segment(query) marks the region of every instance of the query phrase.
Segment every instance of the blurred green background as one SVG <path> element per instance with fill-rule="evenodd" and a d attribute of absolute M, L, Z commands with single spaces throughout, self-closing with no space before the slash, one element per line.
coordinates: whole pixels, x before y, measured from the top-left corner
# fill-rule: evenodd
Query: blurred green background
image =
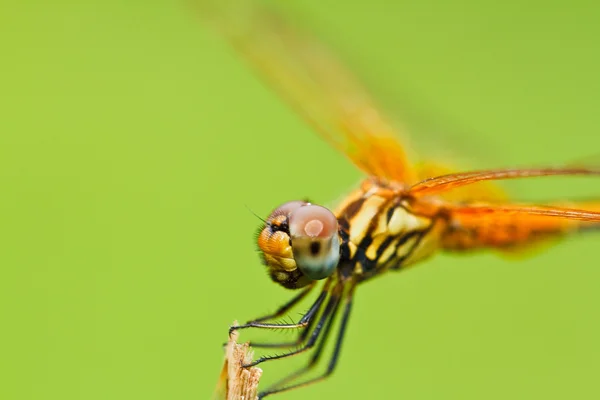
<path fill-rule="evenodd" d="M 273 309 L 292 294 L 269 281 L 255 253 L 254 233 L 258 221 L 246 207 L 263 216 L 281 202 L 306 196 L 328 205 L 359 181 L 361 175 L 341 156 L 327 146 L 250 73 L 221 42 L 208 33 L 181 1 L 60 1 L 3 2 L 0 6 L 0 264 L 2 399 L 206 399 L 211 395 L 219 371 L 227 328 L 233 319 L 246 320 Z M 556 164 L 599 153 L 600 95 L 600 5 L 591 1 L 478 2 L 470 1 L 286 1 L 290 13 L 336 46 L 393 107 L 407 101 L 420 105 L 441 139 L 474 154 L 482 166 Z M 280 398 L 529 399 L 599 398 L 600 360 L 600 271 L 596 254 L 599 236 L 571 240 L 529 259 L 511 262 L 493 255 L 440 256 L 411 271 L 376 280 L 359 288 L 339 368 L 332 379 Z M 513 184 L 523 199 L 549 199 L 599 195 L 596 181 L 545 180 Z M 286 373 L 287 363 L 271 367 L 264 377 Z"/>

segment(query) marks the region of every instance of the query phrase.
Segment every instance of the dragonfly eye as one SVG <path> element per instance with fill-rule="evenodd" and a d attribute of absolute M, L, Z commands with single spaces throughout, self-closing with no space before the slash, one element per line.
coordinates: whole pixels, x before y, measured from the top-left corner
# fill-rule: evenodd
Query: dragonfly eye
<path fill-rule="evenodd" d="M 304 201 L 290 201 L 281 205 L 271 212 L 268 220 L 271 221 L 275 220 L 278 216 L 283 216 L 287 218 L 291 213 L 308 203 Z"/>
<path fill-rule="evenodd" d="M 304 275 L 313 280 L 319 280 L 330 276 L 337 267 L 340 256 L 339 252 L 340 244 L 337 220 L 333 213 L 324 207 L 308 204 L 293 211 L 289 217 L 289 230 L 291 238 L 294 258 L 299 269 Z"/>

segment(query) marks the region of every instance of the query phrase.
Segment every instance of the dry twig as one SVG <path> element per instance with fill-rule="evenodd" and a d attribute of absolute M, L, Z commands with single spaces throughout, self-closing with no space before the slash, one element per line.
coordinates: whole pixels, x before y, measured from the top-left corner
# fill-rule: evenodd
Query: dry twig
<path fill-rule="evenodd" d="M 262 374 L 262 370 L 256 367 L 246 368 L 242 368 L 242 365 L 252 362 L 253 354 L 247 342 L 242 344 L 237 343 L 238 333 L 234 331 L 230 337 L 227 345 L 224 363 L 213 400 L 256 400 L 258 391 L 258 384 Z M 237 326 L 237 320 L 233 323 Z"/>

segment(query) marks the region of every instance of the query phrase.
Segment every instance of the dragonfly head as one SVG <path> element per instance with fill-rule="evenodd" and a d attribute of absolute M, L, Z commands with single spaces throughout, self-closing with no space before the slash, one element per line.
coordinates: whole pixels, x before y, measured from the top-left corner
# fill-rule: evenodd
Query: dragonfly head
<path fill-rule="evenodd" d="M 338 231 L 338 222 L 334 214 L 326 208 L 303 201 L 291 201 L 280 206 L 273 211 L 262 226 L 258 238 L 258 245 L 270 275 L 273 280 L 285 287 L 293 289 L 302 287 L 313 281 L 323 279 L 331 275 L 337 267 L 340 257 L 340 239 Z"/>

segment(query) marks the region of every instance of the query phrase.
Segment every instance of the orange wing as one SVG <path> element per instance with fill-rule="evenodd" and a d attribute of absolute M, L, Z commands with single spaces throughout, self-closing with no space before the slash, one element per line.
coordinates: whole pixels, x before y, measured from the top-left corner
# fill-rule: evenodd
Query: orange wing
<path fill-rule="evenodd" d="M 478 204 L 446 206 L 445 210 L 448 220 L 448 228 L 443 238 L 443 248 L 455 250 L 464 250 L 478 248 L 494 248 L 506 250 L 520 249 L 547 239 L 559 237 L 569 233 L 590 229 L 600 230 L 600 201 L 583 203 L 559 204 L 547 206 L 523 205 L 500 205 Z"/>
<path fill-rule="evenodd" d="M 297 29 L 272 10 L 263 8 L 253 2 L 238 0 L 192 0 L 200 5 L 200 15 L 232 44 L 239 54 L 255 68 L 265 80 L 303 116 L 329 143 L 349 157 L 356 166 L 369 175 L 401 183 L 412 183 L 416 181 L 415 174 L 408 161 L 405 150 L 398 140 L 397 132 L 379 111 L 366 91 L 350 73 L 325 48 Z"/>
<path fill-rule="evenodd" d="M 447 222 L 447 228 L 442 239 L 442 246 L 447 249 L 460 250 L 479 248 L 519 249 L 549 238 L 554 238 L 571 232 L 589 228 L 600 230 L 600 202 L 584 202 L 565 204 L 555 204 L 546 206 L 532 205 L 506 204 L 501 192 L 487 190 L 488 203 L 477 200 L 477 190 L 462 198 L 451 198 L 445 195 L 455 192 L 465 194 L 461 189 L 473 184 L 483 182 L 487 183 L 499 180 L 548 176 L 593 176 L 600 175 L 600 167 L 566 167 L 564 168 L 541 168 L 485 170 L 443 175 L 427 179 L 415 184 L 408 190 L 409 202 L 414 210 L 425 215 L 444 215 Z M 442 196 L 445 201 L 429 201 L 426 196 Z"/>
<path fill-rule="evenodd" d="M 452 202 L 459 202 L 478 201 L 496 203 L 506 202 L 509 198 L 505 190 L 499 186 L 497 182 L 489 181 L 491 182 L 481 182 L 476 185 L 465 185 L 461 187 L 439 193 L 437 195 L 444 200 Z M 460 169 L 436 162 L 421 162 L 415 166 L 418 176 L 418 180 L 427 181 L 432 177 L 447 176 Z"/>
<path fill-rule="evenodd" d="M 444 175 L 426 179 L 412 186 L 407 193 L 414 197 L 419 197 L 431 195 L 435 195 L 446 192 L 450 190 L 480 182 L 496 180 L 547 176 L 592 175 L 600 175 L 600 168 L 594 167 L 567 167 L 563 168 L 541 168 L 519 169 L 506 169 L 475 171 Z"/>

